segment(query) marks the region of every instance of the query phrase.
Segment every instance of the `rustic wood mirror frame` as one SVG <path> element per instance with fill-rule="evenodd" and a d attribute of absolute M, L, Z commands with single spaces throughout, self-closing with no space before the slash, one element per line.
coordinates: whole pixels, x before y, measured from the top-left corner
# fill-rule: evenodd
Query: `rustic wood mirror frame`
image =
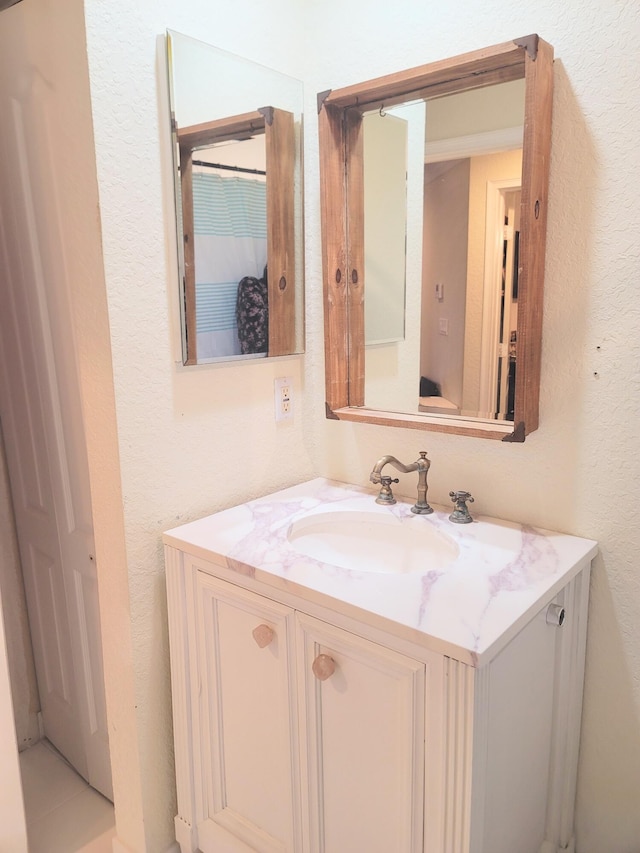
<path fill-rule="evenodd" d="M 184 258 L 184 323 L 186 331 L 185 365 L 197 364 L 196 335 L 196 290 L 193 197 L 193 153 L 199 149 L 226 141 L 247 139 L 265 133 L 267 184 L 266 193 L 269 326 L 268 356 L 289 355 L 295 351 L 295 299 L 294 276 L 295 253 L 294 194 L 294 173 L 295 151 L 294 118 L 292 113 L 269 106 L 253 112 L 182 128 L 176 126 L 176 132 L 180 161 L 180 177 Z"/>
<path fill-rule="evenodd" d="M 526 37 L 337 90 L 318 94 L 325 329 L 326 414 L 327 418 L 430 430 L 517 442 L 538 427 L 544 273 L 553 85 L 553 47 L 534 34 Z M 389 412 L 365 408 L 363 148 L 362 113 L 408 101 L 451 94 L 523 78 L 525 82 L 525 99 L 521 207 L 516 388 L 514 421 L 494 421 Z"/>

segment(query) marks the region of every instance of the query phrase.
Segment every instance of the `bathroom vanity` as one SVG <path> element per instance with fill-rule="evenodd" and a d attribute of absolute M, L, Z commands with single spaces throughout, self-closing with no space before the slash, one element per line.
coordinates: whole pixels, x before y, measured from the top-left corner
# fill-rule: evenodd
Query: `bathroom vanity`
<path fill-rule="evenodd" d="M 479 516 L 469 525 L 452 525 L 446 508 L 424 517 L 411 514 L 409 501 L 378 507 L 371 491 L 319 478 L 166 532 L 165 536 L 178 810 L 174 826 L 182 852 L 245 851 L 312 853 L 554 853 L 573 849 L 573 816 L 582 695 L 590 563 L 597 550 L 593 541 Z"/>

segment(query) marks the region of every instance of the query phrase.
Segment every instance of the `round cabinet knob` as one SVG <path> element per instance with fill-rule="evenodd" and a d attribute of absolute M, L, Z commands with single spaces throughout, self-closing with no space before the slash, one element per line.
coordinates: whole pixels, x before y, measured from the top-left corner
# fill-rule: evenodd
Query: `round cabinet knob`
<path fill-rule="evenodd" d="M 255 628 L 252 632 L 253 637 L 257 645 L 261 648 L 267 647 L 272 641 L 274 637 L 274 632 L 272 628 L 264 623 Z"/>
<path fill-rule="evenodd" d="M 565 610 L 562 606 L 555 604 L 549 604 L 546 615 L 546 620 L 547 624 L 558 627 L 562 626 L 565 620 Z"/>
<path fill-rule="evenodd" d="M 323 681 L 329 678 L 334 673 L 336 666 L 335 662 L 329 655 L 323 654 L 319 654 L 313 662 L 312 667 L 313 673 L 318 680 Z"/>

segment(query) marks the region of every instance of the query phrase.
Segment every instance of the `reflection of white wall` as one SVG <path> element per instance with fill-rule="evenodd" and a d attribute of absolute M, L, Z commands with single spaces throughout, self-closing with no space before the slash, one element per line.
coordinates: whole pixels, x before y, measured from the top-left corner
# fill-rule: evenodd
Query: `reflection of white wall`
<path fill-rule="evenodd" d="M 210 45 L 178 33 L 170 32 L 174 113 L 180 128 L 216 119 L 255 111 L 264 106 L 274 106 L 294 113 L 295 120 L 299 122 L 301 107 L 301 85 L 300 81 L 237 55 L 214 48 Z"/>
<path fill-rule="evenodd" d="M 467 265 L 467 250 L 469 211 L 469 159 L 425 165 L 425 199 L 423 289 L 420 363 L 421 374 L 440 384 L 441 395 L 459 407 L 462 405 L 463 367 Z M 436 282 L 443 285 L 443 301 L 436 300 Z M 448 335 L 440 334 L 439 323 L 444 319 L 448 327 Z"/>
<path fill-rule="evenodd" d="M 471 158 L 469 199 L 468 271 L 467 278 L 466 315 L 464 353 L 464 376 L 463 409 L 473 415 L 479 411 L 480 374 L 484 285 L 484 264 L 486 224 L 487 182 L 520 178 L 522 171 L 522 152 L 520 150 Z"/>
<path fill-rule="evenodd" d="M 374 112 L 363 117 L 364 249 L 365 279 L 365 344 L 387 343 L 404 339 L 407 163 L 407 146 L 408 126 L 406 120 L 387 113 Z"/>
<path fill-rule="evenodd" d="M 394 108 L 393 113 L 407 121 L 407 148 L 406 209 L 405 335 L 404 340 L 389 344 L 365 347 L 365 405 L 375 408 L 395 408 L 399 410 L 416 410 L 419 384 L 419 338 L 421 294 L 423 190 L 424 154 L 424 104 L 420 103 Z"/>

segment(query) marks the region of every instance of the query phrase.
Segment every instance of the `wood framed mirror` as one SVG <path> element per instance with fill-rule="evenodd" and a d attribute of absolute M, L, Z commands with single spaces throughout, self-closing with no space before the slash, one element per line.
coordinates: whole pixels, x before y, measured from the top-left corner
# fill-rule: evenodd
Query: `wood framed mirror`
<path fill-rule="evenodd" d="M 431 430 L 521 443 L 538 426 L 543 294 L 553 83 L 553 48 L 535 34 L 516 40 L 318 95 L 325 324 L 326 412 L 328 418 Z M 507 249 L 507 230 L 513 238 L 513 224 L 504 229 L 504 252 L 500 235 L 499 253 L 511 259 L 513 280 L 506 282 L 504 267 L 496 274 L 502 278 L 501 294 L 492 297 L 500 323 L 500 341 L 491 339 L 488 351 L 497 353 L 503 362 L 493 367 L 492 379 L 473 380 L 490 388 L 487 396 L 496 398 L 495 404 L 451 405 L 458 414 L 449 414 L 445 406 L 404 405 L 400 401 L 368 403 L 367 370 L 371 372 L 365 318 L 365 294 L 375 275 L 371 265 L 365 262 L 365 222 L 370 216 L 365 202 L 369 143 L 365 143 L 365 119 L 376 112 L 382 117 L 419 105 L 429 115 L 442 100 L 490 93 L 513 85 L 522 87 L 521 139 L 517 178 L 484 182 L 496 192 L 518 190 L 508 203 L 517 222 L 517 240 Z M 418 402 L 424 369 L 417 361 L 402 377 Z M 425 269 L 419 273 L 423 313 L 426 301 L 448 299 L 448 285 L 438 281 L 435 294 L 425 290 Z M 425 113 L 416 113 L 423 135 L 418 166 L 424 187 Z M 502 374 L 502 390 L 496 392 L 491 383 Z M 440 320 L 440 333 L 447 336 L 449 320 Z M 420 255 L 429 251 L 421 229 Z M 411 338 L 408 310 L 405 337 Z M 511 330 L 503 324 L 505 316 L 511 316 Z M 477 337 L 492 338 L 484 327 Z M 504 382 L 508 365 L 510 390 Z M 407 218 L 406 237 L 408 246 L 410 225 Z M 407 176 L 407 201 L 411 193 Z M 467 312 L 466 326 L 473 326 Z M 506 209 L 498 205 L 500 218 Z"/>

